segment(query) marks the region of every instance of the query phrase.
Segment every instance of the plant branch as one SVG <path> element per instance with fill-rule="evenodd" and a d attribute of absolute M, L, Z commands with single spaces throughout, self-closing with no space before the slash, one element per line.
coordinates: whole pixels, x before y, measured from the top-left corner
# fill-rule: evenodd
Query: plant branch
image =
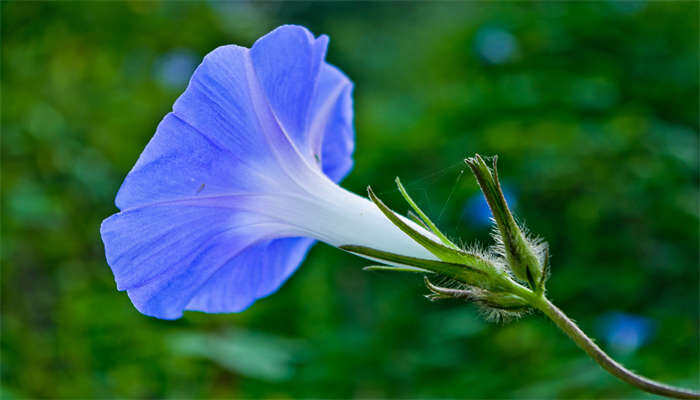
<path fill-rule="evenodd" d="M 536 301 L 534 305 L 547 316 L 563 331 L 582 349 L 601 366 L 608 372 L 622 380 L 642 390 L 655 394 L 674 398 L 685 399 L 700 399 L 700 393 L 686 389 L 678 388 L 660 383 L 639 375 L 627 369 L 609 356 L 570 319 L 558 308 L 543 296 Z"/>

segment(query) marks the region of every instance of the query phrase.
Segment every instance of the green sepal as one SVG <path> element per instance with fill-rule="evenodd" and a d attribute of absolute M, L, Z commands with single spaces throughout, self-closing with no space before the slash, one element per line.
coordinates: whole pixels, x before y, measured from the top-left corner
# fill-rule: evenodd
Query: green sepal
<path fill-rule="evenodd" d="M 507 311 L 521 311 L 530 307 L 528 302 L 524 299 L 516 295 L 505 292 L 485 292 L 479 300 L 482 305 Z"/>
<path fill-rule="evenodd" d="M 484 285 L 490 281 L 488 275 L 484 272 L 466 265 L 426 259 L 411 257 L 383 251 L 363 246 L 349 245 L 340 245 L 340 249 L 376 260 L 418 268 L 434 272 L 471 285 Z"/>
<path fill-rule="evenodd" d="M 417 214 L 410 210 L 407 213 L 407 217 L 419 225 L 427 230 L 431 229 L 426 225 L 424 221 L 420 219 L 420 218 Z"/>
<path fill-rule="evenodd" d="M 372 265 L 364 267 L 363 268 L 364 271 L 379 271 L 402 272 L 421 273 L 426 274 L 432 274 L 433 272 L 428 270 L 416 267 L 404 266 L 397 266 L 375 265 Z"/>
<path fill-rule="evenodd" d="M 463 290 L 451 288 L 446 288 L 435 285 L 429 280 L 427 276 L 424 276 L 424 282 L 426 286 L 431 292 L 431 294 L 427 296 L 430 300 L 444 299 L 449 298 L 467 299 L 471 297 L 471 292 L 468 290 Z"/>
<path fill-rule="evenodd" d="M 496 292 L 476 287 L 469 287 L 462 289 L 440 287 L 434 284 L 426 277 L 423 278 L 427 288 L 431 291 L 430 299 L 433 300 L 447 298 L 467 299 L 475 302 L 485 307 L 506 311 L 515 312 L 523 311 L 530 308 L 529 303 L 524 299 L 511 293 L 499 291 Z"/>
<path fill-rule="evenodd" d="M 537 285 L 536 292 L 540 293 L 544 292 L 546 282 L 549 277 L 550 273 L 549 249 L 548 244 L 545 244 L 543 258 L 541 261 L 542 267 L 542 274 L 539 281 Z"/>
<path fill-rule="evenodd" d="M 491 273 L 495 273 L 495 267 L 486 260 L 476 255 L 470 254 L 456 248 L 448 247 L 425 236 L 410 226 L 383 203 L 374 193 L 370 187 L 368 187 L 368 194 L 371 199 L 388 219 L 402 231 L 427 250 L 441 260 L 447 263 L 462 265 L 478 270 Z"/>
<path fill-rule="evenodd" d="M 399 177 L 396 177 L 395 181 L 400 192 L 404 198 L 415 212 L 420 218 L 424 222 L 423 226 L 427 225 L 427 228 L 431 231 L 447 246 L 454 249 L 459 249 L 459 247 L 449 240 L 437 227 L 424 212 L 420 209 L 407 192 L 401 182 Z"/>

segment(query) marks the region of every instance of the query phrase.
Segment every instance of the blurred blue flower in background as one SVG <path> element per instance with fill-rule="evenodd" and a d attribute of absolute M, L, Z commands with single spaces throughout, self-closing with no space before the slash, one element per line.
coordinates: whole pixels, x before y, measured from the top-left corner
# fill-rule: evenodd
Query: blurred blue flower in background
<path fill-rule="evenodd" d="M 171 89 L 181 89 L 186 85 L 200 58 L 192 51 L 184 49 L 175 49 L 163 55 L 157 59 L 154 65 L 154 74 L 157 81 L 166 88 Z"/>
<path fill-rule="evenodd" d="M 519 46 L 516 38 L 509 32 L 500 28 L 488 27 L 483 27 L 477 31 L 474 44 L 476 52 L 484 61 L 493 64 L 502 64 L 512 59 L 517 54 Z"/>
<path fill-rule="evenodd" d="M 628 15 L 635 14 L 642 11 L 647 5 L 647 0 L 632 0 L 626 1 L 608 0 L 608 4 L 610 5 L 612 9 L 621 14 Z"/>
<path fill-rule="evenodd" d="M 492 225 L 492 213 L 484 197 L 481 192 L 477 192 L 466 200 L 462 210 L 462 219 L 467 222 L 479 227 L 486 227 Z M 517 198 L 511 188 L 507 185 L 503 185 L 502 188 L 504 195 L 509 206 L 513 211 L 517 206 Z"/>
<path fill-rule="evenodd" d="M 600 334 L 611 348 L 614 351 L 620 354 L 627 354 L 632 353 L 649 341 L 652 337 L 655 331 L 653 322 L 646 318 L 631 314 L 616 312 L 610 312 L 600 317 L 598 323 L 598 329 Z"/>

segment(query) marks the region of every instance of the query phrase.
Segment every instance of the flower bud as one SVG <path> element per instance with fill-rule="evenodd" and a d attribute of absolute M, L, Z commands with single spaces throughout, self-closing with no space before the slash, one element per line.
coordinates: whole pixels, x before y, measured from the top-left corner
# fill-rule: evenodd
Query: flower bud
<path fill-rule="evenodd" d="M 465 160 L 475 176 L 490 208 L 497 226 L 495 237 L 499 244 L 510 269 L 517 278 L 527 282 L 533 290 L 540 291 L 544 290 L 544 273 L 542 264 L 539 255 L 541 246 L 538 242 L 528 239 L 516 222 L 508 206 L 499 183 L 496 165 L 497 157 L 493 157 L 493 169 L 489 168 L 483 158 L 479 154 Z"/>

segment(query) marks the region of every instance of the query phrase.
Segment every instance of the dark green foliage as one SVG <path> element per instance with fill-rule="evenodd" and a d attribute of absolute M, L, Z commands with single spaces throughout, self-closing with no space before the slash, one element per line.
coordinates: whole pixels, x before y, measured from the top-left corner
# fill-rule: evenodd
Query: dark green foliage
<path fill-rule="evenodd" d="M 429 293 L 419 275 L 363 272 L 366 261 L 322 244 L 315 246 L 298 272 L 276 294 L 238 315 L 189 314 L 174 323 L 141 316 L 115 287 L 97 231 L 101 220 L 116 210 L 112 202 L 120 183 L 184 86 L 166 86 L 156 74 L 163 55 L 182 50 L 199 57 L 223 43 L 252 44 L 253 40 L 281 23 L 299 23 L 331 37 L 328 60 L 342 68 L 355 82 L 356 166 L 343 185 L 360 194 L 369 184 L 388 205 L 405 204 L 392 179 L 398 175 L 415 200 L 451 240 L 489 242 L 489 228 L 462 216 L 466 200 L 479 193 L 462 160 L 473 153 L 500 155 L 500 182 L 515 193 L 514 215 L 550 244 L 552 278 L 547 284 L 548 296 L 632 370 L 672 384 L 698 386 L 698 89 L 698 6 L 697 2 L 390 3 L 292 3 L 232 4 L 209 2 L 68 2 L 0 3 L 2 20 L 2 397 L 139 397 L 214 398 L 355 397 L 450 398 L 485 397 L 630 398 L 642 394 L 608 376 L 545 319 L 534 315 L 506 325 L 484 323 L 476 307 L 460 301 L 429 302 L 422 296 Z M 645 317 L 655 325 L 650 340 L 631 354 L 616 352 L 600 333 L 603 315 L 613 310 Z M 488 63 L 479 54 L 478 39 L 495 30 L 512 35 L 516 48 L 503 63 Z"/>

